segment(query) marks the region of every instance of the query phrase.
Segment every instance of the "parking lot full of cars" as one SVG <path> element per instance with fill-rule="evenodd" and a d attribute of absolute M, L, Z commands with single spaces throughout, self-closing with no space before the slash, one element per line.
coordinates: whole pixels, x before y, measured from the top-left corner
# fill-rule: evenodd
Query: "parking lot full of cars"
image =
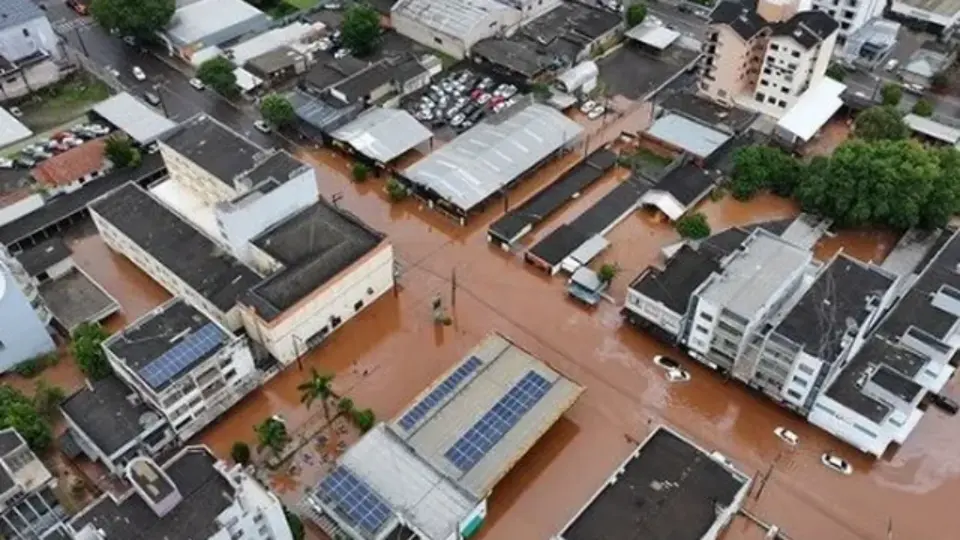
<path fill-rule="evenodd" d="M 517 103 L 519 98 L 517 86 L 504 83 L 499 84 L 490 77 L 477 74 L 468 69 L 453 73 L 449 76 L 434 83 L 419 98 L 408 105 L 408 110 L 421 122 L 437 128 L 448 125 L 459 133 L 472 127 L 488 114 L 496 114 Z"/>
<path fill-rule="evenodd" d="M 18 156 L 14 159 L 5 158 L 0 160 L 0 168 L 30 168 L 47 159 L 81 145 L 88 140 L 107 135 L 112 131 L 109 127 L 95 123 L 77 125 L 68 130 L 55 133 L 50 139 L 30 144 L 21 149 Z"/>

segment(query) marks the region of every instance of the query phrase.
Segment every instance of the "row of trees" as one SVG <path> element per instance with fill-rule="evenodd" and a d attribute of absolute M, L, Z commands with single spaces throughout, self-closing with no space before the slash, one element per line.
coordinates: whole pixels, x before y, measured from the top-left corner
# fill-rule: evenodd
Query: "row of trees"
<path fill-rule="evenodd" d="M 771 190 L 779 195 L 795 197 L 804 210 L 833 219 L 838 225 L 852 227 L 873 225 L 904 229 L 918 226 L 928 228 L 943 226 L 960 208 L 960 152 L 951 147 L 927 147 L 908 139 L 909 131 L 896 111 L 889 107 L 880 107 L 863 112 L 855 124 L 856 137 L 840 146 L 831 157 L 818 157 L 806 164 L 776 148 L 759 146 L 742 149 L 736 155 L 730 190 L 735 199 L 745 200 L 762 190 Z"/>
<path fill-rule="evenodd" d="M 64 397 L 64 391 L 58 387 L 47 384 L 45 380 L 41 380 L 37 383 L 34 395 L 32 399 L 13 387 L 6 385 L 0 386 L 0 429 L 11 427 L 17 430 L 34 452 L 41 452 L 50 446 L 52 439 L 52 433 L 50 420 L 56 411 L 57 407 Z"/>

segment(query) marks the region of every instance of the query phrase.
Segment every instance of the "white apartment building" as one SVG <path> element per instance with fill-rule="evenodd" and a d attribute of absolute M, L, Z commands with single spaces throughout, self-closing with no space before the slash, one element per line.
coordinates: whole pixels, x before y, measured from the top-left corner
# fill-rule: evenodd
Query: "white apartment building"
<path fill-rule="evenodd" d="M 292 540 L 293 536 L 287 523 L 281 502 L 275 496 L 246 473 L 239 465 L 231 467 L 215 458 L 208 448 L 201 446 L 190 446 L 184 448 L 161 467 L 150 458 L 137 457 L 125 469 L 125 478 L 133 487 L 119 497 L 108 491 L 81 511 L 66 526 L 68 537 L 74 540 L 127 540 L 135 538 L 168 539 L 191 538 L 211 540 Z"/>
<path fill-rule="evenodd" d="M 161 413 L 180 440 L 185 442 L 260 384 L 263 375 L 256 369 L 246 338 L 236 336 L 182 299 L 175 298 L 138 319 L 104 342 L 103 346 L 115 374 L 131 388 L 153 409 Z"/>
<path fill-rule="evenodd" d="M 812 0 L 812 9 L 826 13 L 839 24 L 837 43 L 842 46 L 850 35 L 862 27 L 873 18 L 882 16 L 886 3 L 882 0 Z M 894 2 L 894 7 L 899 2 Z"/>
<path fill-rule="evenodd" d="M 726 0 L 717 6 L 711 14 L 711 24 L 704 44 L 699 86 L 701 93 L 714 100 L 727 105 L 739 105 L 779 119 L 810 89 L 816 87 L 824 78 L 838 35 L 838 23 L 821 11 L 798 11 L 800 2 L 793 0 L 760 0 L 755 9 L 730 0 Z"/>
<path fill-rule="evenodd" d="M 53 528 L 64 518 L 65 513 L 53 491 L 57 484 L 57 480 L 31 450 L 21 435 L 12 428 L 0 429 L 0 537 L 9 540 L 36 540 Z"/>

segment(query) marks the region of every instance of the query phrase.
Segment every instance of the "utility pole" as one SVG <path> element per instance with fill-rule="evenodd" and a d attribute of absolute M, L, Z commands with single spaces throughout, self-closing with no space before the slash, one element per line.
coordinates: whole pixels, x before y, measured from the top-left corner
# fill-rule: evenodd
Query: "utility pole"
<path fill-rule="evenodd" d="M 154 88 L 156 91 L 162 109 L 165 117 L 169 118 L 169 113 L 162 92 L 160 84 L 154 84 Z"/>
<path fill-rule="evenodd" d="M 298 336 L 293 335 L 292 339 L 298 368 L 299 371 L 303 371 L 302 359 L 299 351 L 298 342 Z"/>
<path fill-rule="evenodd" d="M 455 308 L 456 302 L 456 292 L 457 288 L 456 273 L 456 268 L 453 268 L 451 274 L 451 306 Z"/>
<path fill-rule="evenodd" d="M 84 56 L 89 57 L 89 54 L 84 41 L 79 27 L 74 27 L 74 31 Z"/>

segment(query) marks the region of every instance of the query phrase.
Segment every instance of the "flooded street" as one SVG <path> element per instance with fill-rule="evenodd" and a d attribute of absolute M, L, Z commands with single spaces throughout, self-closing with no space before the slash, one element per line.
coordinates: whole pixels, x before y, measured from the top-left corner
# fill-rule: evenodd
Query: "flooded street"
<path fill-rule="evenodd" d="M 758 498 L 752 495 L 746 509 L 798 540 L 886 539 L 890 522 L 898 540 L 949 540 L 956 537 L 944 523 L 960 490 L 960 427 L 932 409 L 903 448 L 887 459 L 874 462 L 737 384 L 725 382 L 691 361 L 684 363 L 694 378 L 687 384 L 669 385 L 649 358 L 669 348 L 621 323 L 618 304 L 604 303 L 591 312 L 568 300 L 561 275 L 551 278 L 523 263 L 519 253 L 506 254 L 486 242 L 486 227 L 503 213 L 498 200 L 463 228 L 412 199 L 392 205 L 383 190 L 383 179 L 372 177 L 361 185 L 349 181 L 349 164 L 329 150 L 315 150 L 297 156 L 316 166 L 322 195 L 340 197 L 338 204 L 387 234 L 394 245 L 400 267 L 399 294 L 386 294 L 303 359 L 302 371 L 295 363 L 248 397 L 197 437 L 225 460 L 234 441 L 256 442 L 252 426 L 273 414 L 282 414 L 292 432 L 324 413 L 317 407 L 308 411 L 300 404 L 297 389 L 312 368 L 335 374 L 334 391 L 351 398 L 359 408 L 371 407 L 379 419 L 389 419 L 488 333 L 496 330 L 588 389 L 577 403 L 496 487 L 489 501 L 489 520 L 478 538 L 486 540 L 546 539 L 560 531 L 635 446 L 628 439 L 643 439 L 659 422 L 672 426 L 701 444 L 724 453 L 748 474 L 769 475 Z M 123 304 L 123 313 L 109 321 L 112 331 L 164 301 L 170 295 L 126 260 L 110 252 L 96 236 L 70 242 L 77 262 Z M 621 303 L 628 283 L 648 264 L 661 262 L 660 248 L 679 239 L 671 227 L 646 211 L 636 211 L 607 235 L 613 246 L 601 257 L 622 267 L 611 293 Z M 732 226 L 794 217 L 799 211 L 790 201 L 765 195 L 745 204 L 728 197 L 701 205 L 715 233 Z M 838 234 L 817 246 L 817 257 L 827 257 L 841 247 L 851 256 L 881 260 L 896 241 L 891 235 Z M 523 241 L 529 246 L 612 190 L 625 174 L 618 171 L 601 180 Z M 295 502 L 322 473 L 324 466 L 297 456 L 298 477 L 275 476 L 273 486 L 286 502 Z M 526 181 L 510 194 L 510 205 L 517 204 L 575 163 L 573 154 Z M 857 470 L 848 478 L 822 467 L 818 456 L 827 450 L 837 452 Z M 754 540 L 762 537 L 755 525 L 738 518 L 724 540 Z M 435 326 L 429 302 L 439 294 L 453 319 L 451 327 Z M 772 433 L 780 425 L 800 435 L 800 447 L 788 450 Z"/>

